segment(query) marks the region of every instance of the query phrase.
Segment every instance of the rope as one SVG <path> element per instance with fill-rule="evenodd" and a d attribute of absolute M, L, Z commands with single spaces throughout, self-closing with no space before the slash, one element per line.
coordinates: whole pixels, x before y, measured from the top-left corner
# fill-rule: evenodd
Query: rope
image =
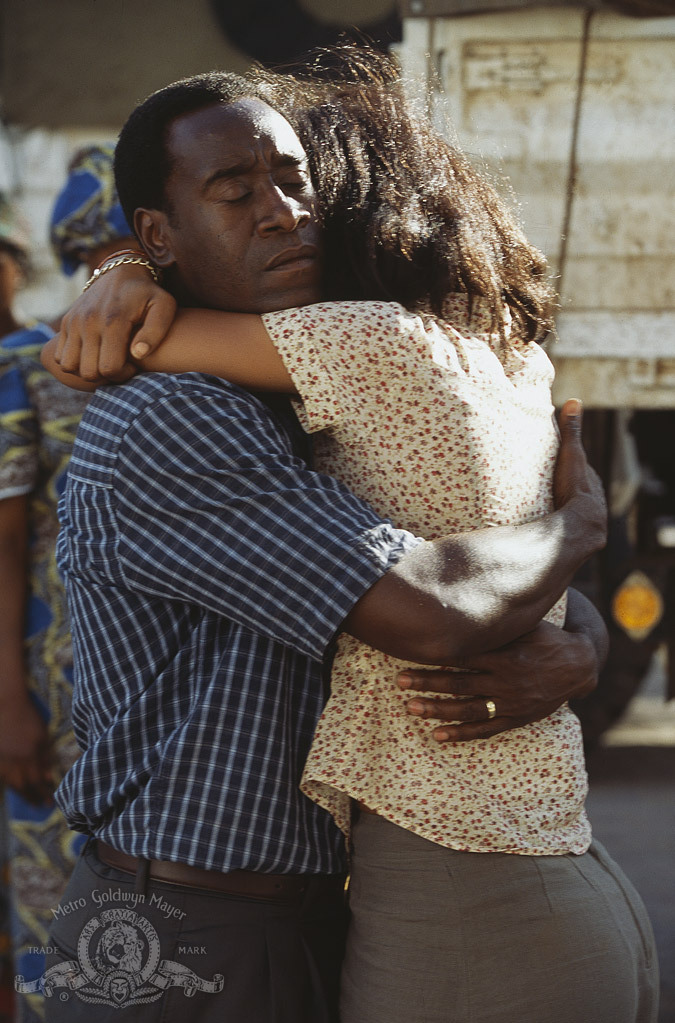
<path fill-rule="evenodd" d="M 562 299 L 564 274 L 566 266 L 569 233 L 570 229 L 573 203 L 576 189 L 578 170 L 577 158 L 578 152 L 578 139 L 583 95 L 586 79 L 591 23 L 594 11 L 588 10 L 584 16 L 579 67 L 577 81 L 568 170 L 565 204 L 557 266 L 558 292 Z"/>

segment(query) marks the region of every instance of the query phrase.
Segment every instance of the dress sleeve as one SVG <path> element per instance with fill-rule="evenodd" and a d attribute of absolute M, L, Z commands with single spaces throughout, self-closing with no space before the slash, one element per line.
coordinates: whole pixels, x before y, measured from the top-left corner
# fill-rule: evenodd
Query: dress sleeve
<path fill-rule="evenodd" d="M 334 479 L 309 470 L 277 433 L 272 435 L 266 413 L 258 414 L 250 398 L 242 399 L 242 408 L 233 399 L 227 407 L 202 395 L 187 392 L 168 397 L 148 408 L 134 423 L 120 447 L 115 476 L 116 517 L 119 529 L 119 565 L 128 586 L 141 591 L 185 601 L 213 611 L 319 660 L 355 603 L 382 575 L 419 542 L 412 534 L 396 529 Z"/>
<path fill-rule="evenodd" d="M 331 302 L 263 314 L 262 320 L 294 383 L 300 400 L 295 403 L 298 417 L 306 432 L 312 433 L 336 426 L 350 413 L 350 407 L 360 394 L 367 400 L 373 397 L 384 375 L 392 376 L 414 347 L 405 342 L 422 327 L 419 319 L 394 303 L 372 302 Z"/>
<path fill-rule="evenodd" d="M 35 487 L 38 470 L 38 427 L 37 418 L 31 403 L 21 361 L 18 355 L 0 348 L 0 500 L 30 493 Z"/>

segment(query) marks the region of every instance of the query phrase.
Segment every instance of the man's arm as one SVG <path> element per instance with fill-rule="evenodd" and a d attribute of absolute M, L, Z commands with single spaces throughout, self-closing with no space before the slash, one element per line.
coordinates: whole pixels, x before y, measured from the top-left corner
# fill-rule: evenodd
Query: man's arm
<path fill-rule="evenodd" d="M 546 717 L 569 699 L 584 697 L 594 689 L 607 655 L 608 635 L 603 619 L 593 604 L 578 591 L 569 588 L 567 615 L 564 630 L 542 621 L 535 629 L 504 647 L 485 654 L 465 658 L 454 671 L 407 670 L 398 678 L 401 689 L 419 692 L 407 704 L 410 714 L 440 721 L 433 734 L 438 741 L 464 741 L 487 737 Z M 492 700 L 496 708 L 496 718 L 488 719 L 486 700 Z M 454 694 L 446 700 L 425 696 L 425 693 Z"/>
<path fill-rule="evenodd" d="M 495 527 L 424 543 L 384 522 L 333 479 L 312 472 L 276 440 L 254 401 L 242 391 L 231 390 L 228 400 L 221 399 L 223 384 L 180 378 L 148 378 L 147 387 L 161 394 L 124 434 L 117 460 L 116 504 L 119 535 L 118 563 L 128 585 L 203 606 L 313 657 L 321 657 L 334 634 L 345 629 L 372 645 L 407 660 L 430 664 L 452 664 L 468 654 L 501 646 L 533 628 L 564 591 L 581 562 L 604 542 L 604 502 L 598 481 L 588 467 L 579 441 L 577 416 L 563 417 L 563 437 L 556 478 L 559 509 L 539 520 L 514 527 Z M 101 394 L 100 408 L 110 405 L 115 418 L 116 391 Z M 113 429 L 105 423 L 91 434 L 94 448 L 101 429 Z M 95 457 L 86 452 L 80 474 Z M 87 416 L 78 436 L 88 439 Z"/>
<path fill-rule="evenodd" d="M 479 531 L 426 544 L 384 522 L 336 481 L 308 470 L 273 426 L 267 411 L 246 392 L 204 379 L 148 377 L 137 394 L 156 395 L 123 433 L 116 464 L 116 513 L 119 542 L 115 567 L 127 588 L 200 606 L 318 660 L 323 656 L 334 635 L 346 626 L 389 652 L 423 663 L 456 664 L 473 650 L 499 646 L 534 627 L 563 590 L 580 561 L 604 541 L 604 505 L 598 483 L 587 468 L 575 426 L 563 418 L 563 437 L 555 488 L 559 510 L 534 523 Z M 104 391 L 85 414 L 74 455 L 79 475 L 88 476 L 102 430 L 120 436 L 117 390 Z M 528 721 L 541 715 L 541 700 L 529 693 L 517 708 Z M 500 713 L 480 734 L 492 734 L 517 722 L 515 716 L 506 723 Z M 474 721 L 485 722 L 488 694 L 474 706 Z M 462 606 L 467 599 L 476 601 L 471 621 Z M 519 688 L 512 669 L 503 672 L 513 690 Z M 556 677 L 553 690 L 559 704 L 565 698 Z"/>
<path fill-rule="evenodd" d="M 405 659 L 427 663 L 453 662 L 462 656 L 503 645 L 535 627 L 564 590 L 581 564 L 604 544 L 606 523 L 604 501 L 598 479 L 587 464 L 580 441 L 581 407 L 568 402 L 561 417 L 563 439 L 556 475 L 556 512 L 537 521 L 513 527 L 502 527 L 456 535 L 419 547 L 388 572 L 358 603 L 348 616 L 343 628 L 369 644 Z M 114 280 L 105 278 L 83 295 L 63 319 L 60 333 L 51 346 L 66 370 L 96 379 L 102 374 L 124 375 L 128 368 L 128 345 L 136 330 L 134 343 L 153 348 L 165 333 L 175 313 L 175 302 L 136 267 L 116 267 Z"/>
<path fill-rule="evenodd" d="M 478 652 L 495 649 L 534 629 L 565 589 L 582 563 L 605 543 L 606 511 L 600 482 L 586 460 L 581 443 L 581 403 L 568 401 L 561 416 L 562 441 L 554 482 L 557 510 L 540 519 L 513 527 L 495 527 L 451 536 L 419 546 L 386 573 L 358 602 L 344 623 L 344 629 L 370 645 L 406 660 L 432 664 L 451 664 Z"/>
<path fill-rule="evenodd" d="M 348 614 L 343 626 L 370 644 L 422 663 L 454 663 L 476 651 L 495 647 L 533 629 L 519 644 L 535 651 L 544 632 L 549 634 L 548 646 L 561 645 L 558 655 L 564 663 L 571 646 L 571 639 L 547 628 L 536 629 L 537 623 L 562 592 L 579 565 L 604 543 L 604 506 L 599 486 L 587 467 L 579 439 L 580 417 L 569 418 L 569 408 L 562 418 L 563 442 L 556 478 L 556 514 L 520 527 L 451 537 L 416 549 L 379 579 Z M 56 345 L 74 370 L 81 363 L 81 352 L 91 350 L 87 374 L 123 377 L 134 370 L 126 359 L 131 336 L 151 349 L 163 338 L 175 312 L 175 303 L 137 268 L 123 267 L 88 291 L 65 319 Z M 540 703 L 523 687 L 521 703 L 505 716 L 536 720 Z M 554 665 L 549 690 L 558 704 L 576 692 L 559 687 L 563 676 Z M 518 688 L 508 664 L 511 652 L 496 655 L 510 684 L 510 695 Z M 473 703 L 473 721 L 484 720 L 488 696 Z M 502 729 L 501 718 L 480 725 L 491 734 Z"/>

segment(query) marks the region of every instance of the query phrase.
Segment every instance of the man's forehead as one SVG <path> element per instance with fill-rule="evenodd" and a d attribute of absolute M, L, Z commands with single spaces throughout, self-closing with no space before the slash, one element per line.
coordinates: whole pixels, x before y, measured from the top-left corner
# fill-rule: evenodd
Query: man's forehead
<path fill-rule="evenodd" d="M 289 158 L 296 160 L 305 160 L 305 152 L 293 128 L 283 115 L 261 100 L 247 97 L 234 103 L 214 105 L 176 117 L 168 127 L 167 146 L 175 169 L 186 171 L 191 175 L 199 172 L 200 167 L 205 170 L 205 164 L 215 162 L 222 166 L 238 164 L 244 160 Z"/>

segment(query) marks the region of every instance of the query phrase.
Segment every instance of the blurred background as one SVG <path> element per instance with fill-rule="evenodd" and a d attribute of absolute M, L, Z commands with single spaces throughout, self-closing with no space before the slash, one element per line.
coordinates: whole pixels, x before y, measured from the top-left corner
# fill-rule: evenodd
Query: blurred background
<path fill-rule="evenodd" d="M 590 813 L 597 834 L 633 880 L 647 903 L 657 935 L 663 976 L 661 1023 L 675 1022 L 675 171 L 675 0 L 583 0 L 570 4 L 500 0 L 157 0 L 58 0 L 4 0 L 0 14 L 0 191 L 18 207 L 30 232 L 32 272 L 17 300 L 22 318 L 49 318 L 76 298 L 87 274 L 83 269 L 69 279 L 60 274 L 48 241 L 50 211 L 72 155 L 84 145 L 113 141 L 130 110 L 150 92 L 177 78 L 213 68 L 244 71 L 254 60 L 272 66 L 289 63 L 309 50 L 345 36 L 394 50 L 419 99 L 518 205 L 527 234 L 548 255 L 562 297 L 557 334 L 547 348 L 557 368 L 556 402 L 573 395 L 584 399 L 586 447 L 606 486 L 610 505 L 610 539 L 606 550 L 586 568 L 577 583 L 604 613 L 612 638 L 611 656 L 596 693 L 579 707 L 587 745 L 591 782 Z"/>

